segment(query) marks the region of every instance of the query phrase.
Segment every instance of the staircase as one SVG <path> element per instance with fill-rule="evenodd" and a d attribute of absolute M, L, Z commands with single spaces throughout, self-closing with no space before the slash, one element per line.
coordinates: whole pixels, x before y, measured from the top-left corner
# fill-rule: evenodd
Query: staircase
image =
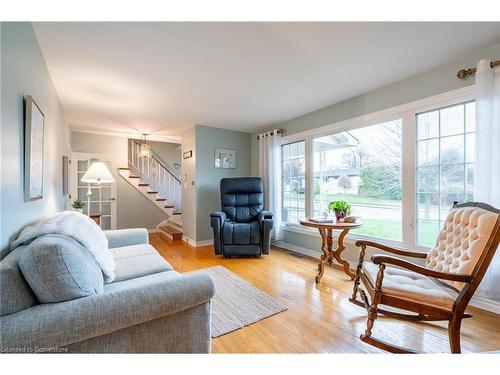
<path fill-rule="evenodd" d="M 140 144 L 136 141 L 129 138 L 128 147 L 128 167 L 118 168 L 119 175 L 129 183 L 137 190 L 147 198 L 150 202 L 167 215 L 167 219 L 157 225 L 157 230 L 166 237 L 172 240 L 182 240 L 182 215 L 180 211 L 181 193 L 181 183 L 179 178 L 175 171 L 171 168 L 153 151 L 150 157 L 144 157 L 139 155 Z"/>

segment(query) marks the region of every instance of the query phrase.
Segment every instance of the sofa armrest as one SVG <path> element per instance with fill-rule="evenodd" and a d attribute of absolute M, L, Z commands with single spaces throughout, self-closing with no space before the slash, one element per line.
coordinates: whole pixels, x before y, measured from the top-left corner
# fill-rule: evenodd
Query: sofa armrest
<path fill-rule="evenodd" d="M 146 228 L 134 228 L 132 229 L 110 230 L 103 231 L 108 239 L 108 246 L 110 249 L 119 247 L 135 245 L 144 244 L 149 244 L 148 232 Z"/>
<path fill-rule="evenodd" d="M 209 302 L 214 294 L 214 284 L 209 275 L 201 271 L 181 274 L 174 272 L 165 272 L 112 284 L 104 293 L 60 303 L 42 304 L 8 315 L 0 316 L 0 326 L 2 327 L 1 344 L 2 351 L 8 351 L 12 348 L 57 348 L 103 335 L 179 312 Z"/>

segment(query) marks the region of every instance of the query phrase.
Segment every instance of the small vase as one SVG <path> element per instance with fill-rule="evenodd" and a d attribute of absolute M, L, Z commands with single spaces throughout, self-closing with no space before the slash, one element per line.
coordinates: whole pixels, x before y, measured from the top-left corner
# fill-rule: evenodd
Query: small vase
<path fill-rule="evenodd" d="M 78 212 L 82 214 L 83 214 L 83 208 L 78 208 L 74 210 Z"/>

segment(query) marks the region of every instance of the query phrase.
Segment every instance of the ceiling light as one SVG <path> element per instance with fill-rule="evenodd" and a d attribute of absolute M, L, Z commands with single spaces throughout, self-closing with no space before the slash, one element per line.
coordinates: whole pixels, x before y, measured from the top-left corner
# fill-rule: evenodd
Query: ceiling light
<path fill-rule="evenodd" d="M 143 141 L 144 141 L 140 146 L 139 156 L 144 157 L 151 157 L 151 146 L 148 144 L 146 139 L 147 135 L 148 134 L 143 134 Z"/>

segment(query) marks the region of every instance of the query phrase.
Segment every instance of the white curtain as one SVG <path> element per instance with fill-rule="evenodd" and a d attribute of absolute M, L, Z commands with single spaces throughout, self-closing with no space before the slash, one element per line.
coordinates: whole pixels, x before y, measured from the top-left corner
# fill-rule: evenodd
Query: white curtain
<path fill-rule="evenodd" d="M 500 209 L 500 69 L 493 69 L 490 65 L 490 60 L 482 60 L 478 63 L 475 80 L 477 89 L 476 104 L 476 160 L 474 182 L 474 200 L 487 203 Z M 498 250 L 478 290 L 478 296 L 500 301 L 500 252 Z"/>
<path fill-rule="evenodd" d="M 274 226 L 272 238 L 279 241 L 282 237 L 281 192 L 281 136 L 276 129 L 259 135 L 259 175 L 262 177 L 264 186 L 264 209 L 273 212 Z"/>

